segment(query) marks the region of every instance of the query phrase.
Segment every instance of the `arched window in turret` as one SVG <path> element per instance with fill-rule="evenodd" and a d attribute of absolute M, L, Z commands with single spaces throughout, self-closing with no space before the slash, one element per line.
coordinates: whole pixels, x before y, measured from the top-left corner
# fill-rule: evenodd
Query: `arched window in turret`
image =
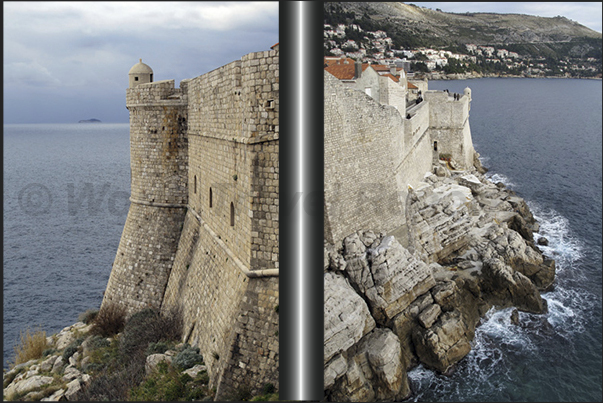
<path fill-rule="evenodd" d="M 437 151 L 437 141 L 434 141 L 433 145 L 434 147 L 434 151 Z"/>
<path fill-rule="evenodd" d="M 213 204 L 212 195 L 212 189 L 210 186 L 209 193 L 209 206 L 211 209 Z"/>
<path fill-rule="evenodd" d="M 234 226 L 235 218 L 235 212 L 234 205 L 231 201 L 230 206 L 230 226 Z"/>

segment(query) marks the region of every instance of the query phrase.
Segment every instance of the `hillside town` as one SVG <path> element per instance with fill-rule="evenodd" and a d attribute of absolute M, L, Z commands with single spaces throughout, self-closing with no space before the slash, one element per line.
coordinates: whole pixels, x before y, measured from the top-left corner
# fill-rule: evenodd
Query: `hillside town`
<path fill-rule="evenodd" d="M 568 56 L 560 59 L 523 55 L 499 46 L 490 46 L 471 44 L 457 46 L 455 51 L 448 49 L 434 49 L 422 47 L 414 49 L 397 49 L 391 37 L 383 30 L 369 31 L 356 24 L 324 24 L 324 56 L 336 56 L 354 59 L 365 63 L 395 66 L 403 69 L 407 74 L 433 77 L 450 78 L 454 75 L 495 76 L 544 77 L 588 78 L 601 78 L 601 61 L 593 57 L 583 58 L 573 58 Z"/>

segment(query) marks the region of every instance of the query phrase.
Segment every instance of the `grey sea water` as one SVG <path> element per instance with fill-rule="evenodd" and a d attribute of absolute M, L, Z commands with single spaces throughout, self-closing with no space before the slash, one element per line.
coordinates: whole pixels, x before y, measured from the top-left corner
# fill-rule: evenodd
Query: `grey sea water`
<path fill-rule="evenodd" d="M 130 177 L 129 158 L 129 124 L 79 124 L 32 124 L 4 125 L 3 249 L 3 336 L 4 368 L 14 356 L 13 349 L 21 331 L 38 326 L 50 334 L 76 322 L 79 314 L 90 308 L 98 308 L 109 276 L 129 206 Z"/>
<path fill-rule="evenodd" d="M 554 291 L 543 294 L 549 305 L 549 313 L 542 315 L 520 313 L 520 326 L 510 324 L 511 308 L 500 311 L 492 310 L 477 330 L 471 353 L 460 362 L 455 373 L 448 377 L 438 375 L 420 366 L 409 374 L 415 401 L 602 401 L 602 197 L 602 89 L 600 80 L 510 79 L 479 79 L 454 81 L 431 81 L 429 87 L 461 93 L 467 85 L 473 90 L 470 120 L 473 142 L 494 182 L 502 181 L 526 200 L 541 225 L 539 236 L 549 238 L 549 247 L 542 247 L 544 253 L 556 260 L 557 274 Z"/>

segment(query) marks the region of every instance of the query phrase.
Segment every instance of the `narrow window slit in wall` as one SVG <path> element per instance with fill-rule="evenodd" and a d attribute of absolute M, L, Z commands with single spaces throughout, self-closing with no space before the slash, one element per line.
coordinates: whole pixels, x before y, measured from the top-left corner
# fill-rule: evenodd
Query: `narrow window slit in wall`
<path fill-rule="evenodd" d="M 230 226 L 234 226 L 235 216 L 234 205 L 231 201 L 230 206 Z"/>
<path fill-rule="evenodd" d="M 209 207 L 212 208 L 212 203 L 213 205 L 212 200 L 213 202 L 212 197 L 212 189 L 210 186 L 209 193 Z"/>

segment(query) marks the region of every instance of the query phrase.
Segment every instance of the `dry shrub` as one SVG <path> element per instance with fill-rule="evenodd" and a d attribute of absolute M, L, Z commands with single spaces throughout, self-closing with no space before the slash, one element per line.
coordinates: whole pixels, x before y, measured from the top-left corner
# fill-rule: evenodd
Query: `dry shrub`
<path fill-rule="evenodd" d="M 155 343 L 161 341 L 172 341 L 181 339 L 182 329 L 182 316 L 179 310 L 175 310 L 162 314 L 156 309 L 149 308 L 140 311 L 132 315 L 125 325 L 120 345 L 120 352 L 122 356 L 133 358 L 139 356 L 146 358 L 144 354 L 150 343 Z"/>
<path fill-rule="evenodd" d="M 15 361 L 13 366 L 26 362 L 32 359 L 40 358 L 47 347 L 46 332 L 40 329 L 32 331 L 28 328 L 25 333 L 20 332 L 20 344 L 14 347 L 15 355 Z"/>
<path fill-rule="evenodd" d="M 78 316 L 78 320 L 86 324 L 90 324 L 95 319 L 97 314 L 98 314 L 98 310 L 94 309 L 89 309 L 82 313 Z"/>
<path fill-rule="evenodd" d="M 124 327 L 126 319 L 126 310 L 123 306 L 113 303 L 108 303 L 103 305 L 94 319 L 92 323 L 93 325 L 90 331 L 92 334 L 99 335 L 103 337 L 110 337 L 122 331 Z"/>
<path fill-rule="evenodd" d="M 108 370 L 103 370 L 99 375 L 92 378 L 90 383 L 87 387 L 80 390 L 76 398 L 77 401 L 124 401 L 128 400 L 128 394 L 131 389 L 137 386 L 143 381 L 145 373 L 143 363 L 131 363 L 118 369 Z"/>

